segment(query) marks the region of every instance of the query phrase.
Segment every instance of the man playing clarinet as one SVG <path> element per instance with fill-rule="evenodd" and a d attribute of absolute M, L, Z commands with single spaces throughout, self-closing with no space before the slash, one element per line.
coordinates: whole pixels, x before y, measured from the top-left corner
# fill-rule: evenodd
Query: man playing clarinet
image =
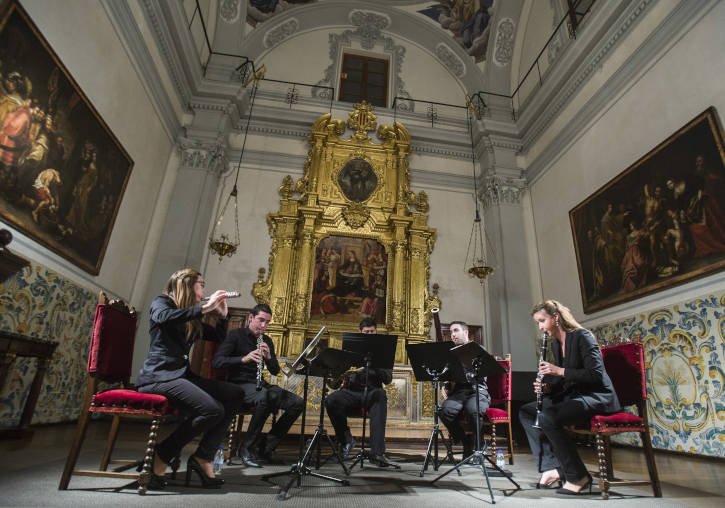
<path fill-rule="evenodd" d="M 264 333 L 272 317 L 271 307 L 263 303 L 255 306 L 250 313 L 247 327 L 230 331 L 214 356 L 212 364 L 215 369 L 227 369 L 227 381 L 239 384 L 244 392 L 244 402 L 256 405 L 256 410 L 251 419 L 240 449 L 240 456 L 244 465 L 251 467 L 261 467 L 258 462 L 259 458 L 271 463 L 281 463 L 274 450 L 303 410 L 303 400 L 295 394 L 261 379 L 261 362 L 263 361 L 270 373 L 275 376 L 281 371 L 271 338 Z M 262 429 L 269 415 L 279 409 L 284 410 L 284 414 L 274 423 L 265 439 L 259 439 Z"/>

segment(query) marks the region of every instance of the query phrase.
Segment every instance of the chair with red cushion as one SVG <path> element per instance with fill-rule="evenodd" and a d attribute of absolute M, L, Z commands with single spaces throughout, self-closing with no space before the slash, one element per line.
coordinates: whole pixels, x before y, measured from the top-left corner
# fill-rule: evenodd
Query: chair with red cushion
<path fill-rule="evenodd" d="M 637 415 L 624 412 L 608 415 L 597 415 L 591 418 L 589 424 L 570 428 L 576 433 L 595 436 L 597 445 L 597 453 L 599 469 L 599 485 L 603 499 L 609 499 L 609 486 L 628 485 L 644 485 L 651 484 L 655 497 L 662 497 L 662 493 L 655 462 L 649 431 L 647 412 L 647 396 L 646 377 L 643 348 L 642 343 L 626 343 L 607 347 L 601 349 L 606 371 L 611 379 L 622 407 L 636 405 Z M 613 480 L 613 472 L 610 441 L 611 435 L 634 431 L 640 434 L 646 458 L 650 481 L 639 481 Z"/>
<path fill-rule="evenodd" d="M 496 376 L 489 376 L 487 379 L 487 386 L 491 400 L 490 405 L 485 414 L 484 424 L 491 424 L 491 444 L 489 449 L 491 453 L 495 453 L 497 446 L 497 439 L 496 426 L 500 424 L 508 425 L 508 456 L 509 464 L 514 465 L 513 437 L 511 422 L 511 405 L 512 383 L 511 354 L 507 354 L 505 359 L 497 361 L 507 372 Z"/>
<path fill-rule="evenodd" d="M 136 310 L 119 300 L 111 301 L 101 291 L 94 319 L 87 366 L 88 377 L 75 436 L 65 466 L 58 490 L 66 490 L 72 475 L 113 477 L 138 480 L 138 494 L 145 494 L 151 475 L 158 428 L 163 419 L 175 415 L 176 411 L 165 397 L 153 394 L 144 394 L 127 388 L 131 372 L 137 317 Z M 125 471 L 139 464 L 138 460 L 111 460 L 121 418 L 151 420 L 150 431 L 145 450 L 141 473 L 129 473 Z M 91 413 L 112 415 L 112 422 L 99 470 L 74 470 L 83 443 Z M 107 383 L 121 383 L 121 388 L 98 392 L 100 381 Z M 111 471 L 107 471 L 109 463 L 123 464 Z M 172 464 L 175 472 L 179 464 Z"/>

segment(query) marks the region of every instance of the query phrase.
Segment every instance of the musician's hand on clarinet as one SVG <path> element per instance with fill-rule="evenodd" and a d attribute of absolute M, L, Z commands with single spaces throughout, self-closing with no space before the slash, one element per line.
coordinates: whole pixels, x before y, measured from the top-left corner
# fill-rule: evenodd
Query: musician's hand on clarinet
<path fill-rule="evenodd" d="M 443 401 L 447 400 L 448 396 L 448 393 L 444 385 L 440 390 L 440 394 Z"/>
<path fill-rule="evenodd" d="M 271 355 L 269 347 L 266 342 L 261 342 L 259 346 L 260 349 L 265 359 L 268 360 L 271 358 Z"/>
<path fill-rule="evenodd" d="M 254 363 L 256 364 L 262 361 L 263 355 L 262 357 L 262 352 L 258 349 L 254 349 L 246 355 L 242 357 L 241 362 L 244 363 Z"/>
<path fill-rule="evenodd" d="M 539 363 L 539 367 L 538 371 L 540 375 L 544 376 L 545 375 L 551 375 L 560 377 L 564 377 L 565 373 L 565 369 L 557 366 L 545 361 Z"/>
<path fill-rule="evenodd" d="M 534 393 L 549 393 L 549 385 L 545 383 L 542 383 L 540 379 L 536 378 L 533 384 L 534 388 Z"/>

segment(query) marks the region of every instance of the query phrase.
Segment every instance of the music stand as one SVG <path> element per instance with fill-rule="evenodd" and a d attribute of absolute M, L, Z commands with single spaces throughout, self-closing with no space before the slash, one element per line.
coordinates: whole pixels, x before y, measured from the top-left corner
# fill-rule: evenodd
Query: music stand
<path fill-rule="evenodd" d="M 497 466 L 496 462 L 485 454 L 486 442 L 482 445 L 480 433 L 480 410 L 478 392 L 479 383 L 483 381 L 485 377 L 499 375 L 505 373 L 503 367 L 480 345 L 472 341 L 465 344 L 452 348 L 451 352 L 456 356 L 473 383 L 476 400 L 476 449 L 470 456 L 465 458 L 452 468 L 430 481 L 434 483 L 454 470 L 458 471 L 462 466 L 472 462 L 480 467 L 485 476 L 492 503 L 495 503 L 488 473 L 484 460 L 486 460 L 510 482 L 516 486 L 516 490 L 522 489 L 513 479 Z"/>
<path fill-rule="evenodd" d="M 393 370 L 397 342 L 397 335 L 371 334 L 344 332 L 343 337 L 342 350 L 358 353 L 365 361 L 354 366 L 365 365 L 365 381 L 362 398 L 363 408 L 367 400 L 368 384 L 368 375 L 371 368 Z M 359 463 L 364 469 L 364 459 L 369 457 L 365 449 L 365 444 L 363 439 L 360 452 L 354 458 L 351 470 Z M 363 436 L 365 431 L 366 408 L 363 414 Z M 390 463 L 391 467 L 398 469 L 402 468 L 399 464 Z"/>
<path fill-rule="evenodd" d="M 359 354 L 328 348 L 322 352 L 314 359 L 306 363 L 303 396 L 303 407 L 299 449 L 299 460 L 287 471 L 272 473 L 261 476 L 262 480 L 266 481 L 276 476 L 291 475 L 290 480 L 277 496 L 278 500 L 283 501 L 288 499 L 288 492 L 294 482 L 300 487 L 303 476 L 309 475 L 335 482 L 348 486 L 350 481 L 314 472 L 307 464 L 316 445 L 319 449 L 319 440 L 324 437 L 333 451 L 345 474 L 349 476 L 350 472 L 344 463 L 338 451 L 324 427 L 325 400 L 327 389 L 327 379 L 331 371 L 346 370 L 356 362 L 360 361 Z M 305 449 L 305 423 L 308 392 L 308 381 L 310 376 L 323 377 L 323 383 L 319 422 L 315 433 Z"/>
<path fill-rule="evenodd" d="M 429 464 L 432 458 L 433 470 L 438 471 L 440 464 L 447 459 L 455 466 L 455 461 L 450 443 L 446 440 L 440 427 L 438 414 L 440 409 L 438 395 L 441 381 L 447 381 L 466 382 L 465 374 L 462 366 L 456 356 L 450 353 L 454 343 L 447 342 L 433 342 L 414 344 L 408 344 L 406 348 L 415 377 L 417 382 L 426 381 L 432 381 L 434 394 L 434 425 L 428 443 L 425 459 L 419 474 L 422 478 Z M 447 452 L 445 459 L 439 461 L 439 439 L 446 446 Z M 458 471 L 459 477 L 462 472 Z"/>

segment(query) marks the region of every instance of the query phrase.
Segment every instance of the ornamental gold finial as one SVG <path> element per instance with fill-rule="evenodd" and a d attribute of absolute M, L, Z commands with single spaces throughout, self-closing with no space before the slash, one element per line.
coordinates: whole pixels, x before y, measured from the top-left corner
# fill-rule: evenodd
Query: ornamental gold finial
<path fill-rule="evenodd" d="M 359 103 L 354 104 L 354 109 L 349 115 L 348 126 L 352 129 L 356 130 L 354 137 L 360 140 L 368 140 L 370 138 L 367 132 L 376 129 L 376 116 L 372 111 L 372 106 L 364 100 Z"/>

